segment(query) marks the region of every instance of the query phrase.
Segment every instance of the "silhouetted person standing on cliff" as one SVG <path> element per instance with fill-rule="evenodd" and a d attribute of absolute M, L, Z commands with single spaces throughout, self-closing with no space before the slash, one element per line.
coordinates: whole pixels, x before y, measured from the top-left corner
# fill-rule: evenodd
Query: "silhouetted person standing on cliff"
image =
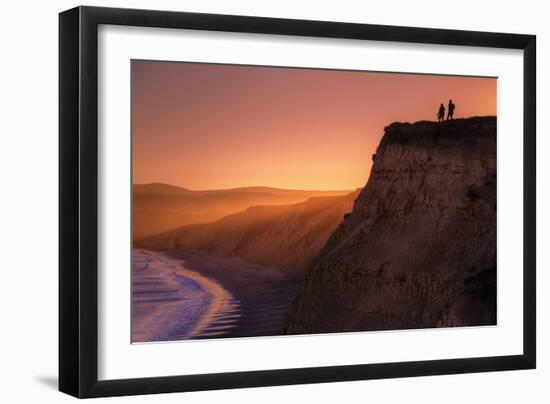
<path fill-rule="evenodd" d="M 441 103 L 439 109 L 439 110 L 437 114 L 438 122 L 442 122 L 444 121 L 445 113 L 445 108 L 443 104 L 444 103 Z"/>
<path fill-rule="evenodd" d="M 451 101 L 453 100 L 449 100 L 448 107 L 448 111 L 447 120 L 453 120 L 454 111 L 455 109 L 455 104 Z"/>

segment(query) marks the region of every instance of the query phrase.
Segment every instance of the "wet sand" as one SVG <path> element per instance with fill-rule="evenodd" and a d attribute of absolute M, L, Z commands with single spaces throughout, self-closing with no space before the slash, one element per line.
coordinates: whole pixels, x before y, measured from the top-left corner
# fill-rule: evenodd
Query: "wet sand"
<path fill-rule="evenodd" d="M 135 249 L 133 257 L 134 262 L 133 281 L 133 333 L 133 342 L 210 338 L 247 337 L 254 336 L 281 335 L 283 323 L 287 308 L 299 291 L 299 286 L 277 270 L 246 262 L 238 258 L 222 258 L 195 251 L 182 252 L 168 251 L 159 252 L 147 250 Z"/>

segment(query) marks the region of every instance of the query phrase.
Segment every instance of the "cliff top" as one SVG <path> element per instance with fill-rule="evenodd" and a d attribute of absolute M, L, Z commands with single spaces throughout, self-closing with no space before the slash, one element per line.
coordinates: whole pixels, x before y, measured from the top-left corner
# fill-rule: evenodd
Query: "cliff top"
<path fill-rule="evenodd" d="M 415 123 L 409 123 L 395 122 L 385 127 L 385 133 L 381 142 L 379 148 L 389 144 L 415 144 L 443 139 L 449 139 L 478 137 L 494 137 L 496 134 L 497 116 L 485 116 L 483 117 L 475 117 L 460 119 L 456 119 L 441 123 L 433 121 L 419 121 Z"/>

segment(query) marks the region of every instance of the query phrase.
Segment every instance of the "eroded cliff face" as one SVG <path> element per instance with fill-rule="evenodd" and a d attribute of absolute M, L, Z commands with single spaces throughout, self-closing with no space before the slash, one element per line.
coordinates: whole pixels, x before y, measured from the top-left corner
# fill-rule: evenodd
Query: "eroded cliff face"
<path fill-rule="evenodd" d="M 335 231 L 308 269 L 303 290 L 289 309 L 285 329 L 287 333 L 308 333 L 417 328 L 446 326 L 485 325 L 496 324 L 496 117 L 477 117 L 444 123 L 420 122 L 413 124 L 394 123 L 387 127 L 375 156 L 370 178 L 355 202 L 353 210 Z"/>

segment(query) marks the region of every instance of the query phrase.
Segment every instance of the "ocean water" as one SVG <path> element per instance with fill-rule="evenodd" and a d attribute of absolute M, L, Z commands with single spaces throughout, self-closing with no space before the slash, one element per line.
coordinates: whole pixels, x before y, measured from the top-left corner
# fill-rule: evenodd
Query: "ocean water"
<path fill-rule="evenodd" d="M 165 341 L 191 338 L 195 336 L 215 335 L 224 332 L 231 327 L 238 315 L 238 304 L 229 292 L 201 275 L 185 268 L 185 263 L 168 257 L 163 254 L 137 249 L 133 251 L 132 296 L 132 342 Z"/>

